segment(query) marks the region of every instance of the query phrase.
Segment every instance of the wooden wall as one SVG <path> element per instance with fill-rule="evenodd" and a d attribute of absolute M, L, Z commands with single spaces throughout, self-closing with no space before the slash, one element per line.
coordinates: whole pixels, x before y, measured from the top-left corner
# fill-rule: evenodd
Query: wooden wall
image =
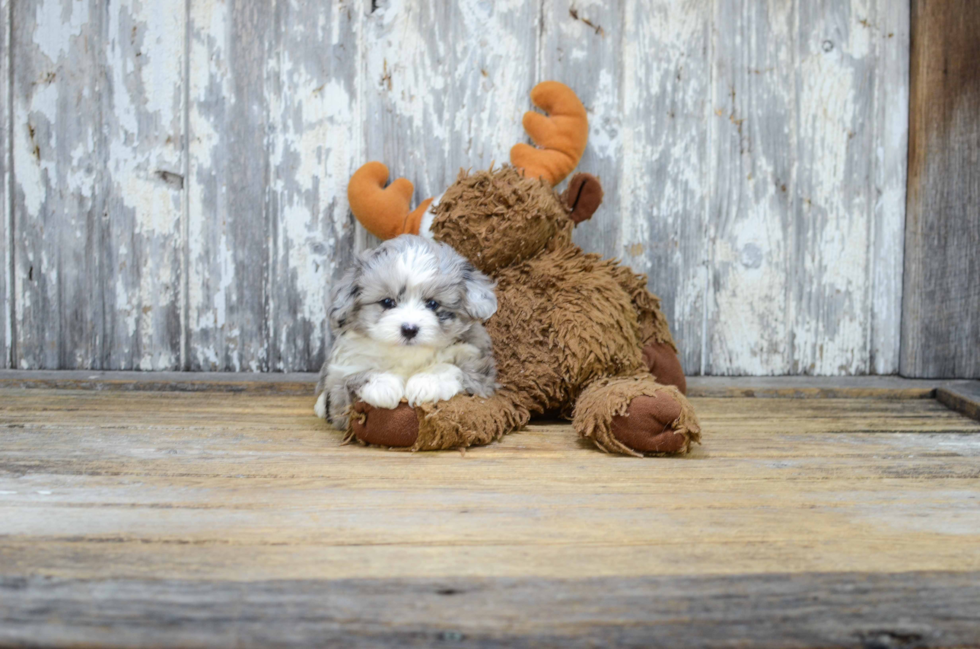
<path fill-rule="evenodd" d="M 349 175 L 361 162 L 378 158 L 415 183 L 419 199 L 442 191 L 462 168 L 504 162 L 510 146 L 524 137 L 519 121 L 535 81 L 556 78 L 576 88 L 591 114 L 591 143 L 579 168 L 602 176 L 606 205 L 576 235 L 583 247 L 621 258 L 650 277 L 650 287 L 662 297 L 690 374 L 889 374 L 898 370 L 905 210 L 909 28 L 909 0 L 458 0 L 323 0 L 3 0 L 0 76 L 11 83 L 2 103 L 4 273 L 0 274 L 3 360 L 19 368 L 242 370 L 315 370 L 324 357 L 325 302 L 330 286 L 355 250 L 371 243 L 349 215 L 344 192 Z"/>
<path fill-rule="evenodd" d="M 902 373 L 909 376 L 980 378 L 980 3 L 970 0 L 913 0 L 912 9 L 911 101 L 908 199 L 901 366 Z"/>

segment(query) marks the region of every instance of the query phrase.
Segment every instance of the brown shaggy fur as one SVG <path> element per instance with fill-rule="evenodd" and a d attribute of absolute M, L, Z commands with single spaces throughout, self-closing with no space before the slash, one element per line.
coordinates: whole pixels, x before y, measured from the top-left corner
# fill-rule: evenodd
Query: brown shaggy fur
<path fill-rule="evenodd" d="M 583 251 L 572 243 L 570 209 L 544 180 L 526 178 L 510 166 L 494 170 L 460 174 L 455 184 L 444 193 L 436 209 L 431 232 L 436 240 L 449 244 L 497 282 L 498 312 L 487 322 L 502 388 L 490 399 L 461 395 L 444 402 L 416 407 L 418 430 L 414 450 L 455 448 L 488 443 L 523 427 L 533 415 L 556 412 L 572 418 L 575 429 L 605 451 L 636 455 L 661 448 L 659 440 L 648 447 L 632 448 L 619 439 L 646 439 L 665 430 L 684 437 L 669 447 L 669 452 L 684 452 L 701 437 L 697 419 L 688 401 L 676 387 L 661 385 L 651 373 L 652 362 L 647 356 L 651 349 L 666 351 L 678 377 L 683 381 L 671 336 L 658 299 L 646 290 L 646 278 L 613 261 Z M 649 399 L 642 408 L 629 408 L 637 396 L 671 401 L 662 408 Z M 657 423 L 656 418 L 667 411 L 672 420 Z M 358 433 L 357 438 L 367 441 L 377 437 Z"/>

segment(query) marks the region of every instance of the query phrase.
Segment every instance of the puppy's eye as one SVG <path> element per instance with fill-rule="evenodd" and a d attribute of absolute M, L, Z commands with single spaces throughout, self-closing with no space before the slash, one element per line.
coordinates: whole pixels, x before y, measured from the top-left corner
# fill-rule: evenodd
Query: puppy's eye
<path fill-rule="evenodd" d="M 390 309 L 395 307 L 396 305 L 395 301 L 391 298 L 385 298 L 381 300 L 380 299 L 379 304 L 385 309 Z"/>
<path fill-rule="evenodd" d="M 437 310 L 440 305 L 439 304 L 436 300 L 431 299 L 427 301 L 426 300 L 425 307 L 433 311 Z"/>

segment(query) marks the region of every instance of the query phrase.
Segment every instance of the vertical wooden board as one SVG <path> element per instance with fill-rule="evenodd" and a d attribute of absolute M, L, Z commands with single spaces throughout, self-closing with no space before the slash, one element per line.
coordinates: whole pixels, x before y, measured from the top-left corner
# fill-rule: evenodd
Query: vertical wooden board
<path fill-rule="evenodd" d="M 179 246 L 182 55 L 183 51 L 183 2 L 92 4 L 48 1 L 16 8 L 14 21 L 27 27 L 14 35 L 16 126 L 14 130 L 16 296 L 17 366 L 34 368 L 175 369 L 179 339 L 176 292 Z"/>
<path fill-rule="evenodd" d="M 870 1 L 827 0 L 820 2 L 764 5 L 745 1 L 718 4 L 715 25 L 735 25 L 734 29 L 715 30 L 714 121 L 718 151 L 712 209 L 712 276 L 706 332 L 706 374 L 853 374 L 894 367 L 894 313 L 898 300 L 898 284 L 893 275 L 897 225 L 902 216 L 894 210 L 903 179 L 901 119 L 879 114 L 879 102 L 901 100 L 901 61 L 886 41 L 902 19 L 891 16 L 879 24 L 878 3 Z M 892 58 L 886 72 L 878 69 L 879 50 Z"/>
<path fill-rule="evenodd" d="M 0 99 L 0 207 L 0 252 L 0 264 L 0 308 L 0 369 L 10 367 L 12 348 L 13 305 L 11 292 L 8 290 L 12 282 L 13 258 L 13 243 L 12 212 L 10 208 L 9 193 L 11 177 L 10 162 L 10 143 L 9 139 L 11 118 L 10 101 L 11 96 L 9 84 L 10 78 L 9 56 L 10 32 L 10 0 L 1 0 L 0 6 L 0 78 L 8 82 Z"/>
<path fill-rule="evenodd" d="M 603 205 L 591 220 L 576 227 L 574 241 L 588 252 L 597 252 L 606 257 L 623 257 L 627 253 L 622 249 L 620 232 L 622 220 L 620 191 L 623 169 L 623 149 L 624 107 L 622 101 L 622 50 L 625 40 L 622 2 L 606 0 L 543 0 L 538 80 L 557 80 L 572 88 L 586 107 L 590 129 L 588 146 L 576 170 L 599 176 L 604 192 Z"/>
<path fill-rule="evenodd" d="M 980 64 L 980 5 L 970 0 L 914 0 L 912 5 L 910 133 L 901 352 L 901 373 L 906 376 L 980 378 Z"/>
<path fill-rule="evenodd" d="M 787 276 L 793 278 L 792 361 L 788 370 L 794 374 L 862 374 L 870 371 L 869 334 L 871 307 L 870 278 L 872 274 L 870 246 L 873 231 L 875 134 L 874 109 L 876 19 L 873 0 L 821 0 L 797 3 L 797 167 L 793 211 L 792 265 Z"/>
<path fill-rule="evenodd" d="M 892 374 L 898 372 L 900 344 L 908 142 L 909 65 L 909 0 L 877 0 L 874 38 L 877 48 L 875 75 L 875 133 L 874 137 L 875 207 L 870 251 L 872 268 L 871 284 L 870 345 L 869 372 L 876 374 Z"/>
<path fill-rule="evenodd" d="M 104 106 L 104 4 L 95 0 L 80 3 L 72 0 L 28 0 L 14 4 L 12 49 L 13 67 L 13 183 L 14 271 L 16 350 L 14 365 L 20 368 L 99 368 L 103 359 L 104 331 L 102 288 L 106 270 L 102 251 L 107 215 L 104 188 L 105 137 L 101 127 Z"/>
<path fill-rule="evenodd" d="M 179 290 L 182 243 L 180 230 L 183 188 L 183 84 L 185 32 L 185 0 L 155 0 L 151 2 L 124 1 L 107 5 L 107 27 L 105 36 L 106 92 L 102 126 L 105 139 L 105 219 L 102 242 L 105 271 L 103 290 L 105 337 L 101 366 L 108 369 L 171 370 L 180 368 L 180 329 Z"/>
<path fill-rule="evenodd" d="M 316 371 L 325 359 L 326 311 L 332 281 L 347 268 L 354 249 L 354 224 L 346 199 L 346 185 L 355 167 L 361 137 L 356 88 L 359 30 L 364 8 L 354 3 L 311 3 L 298 0 L 280 0 L 276 6 L 276 86 L 270 98 L 274 142 L 271 179 L 275 285 L 270 290 L 273 317 L 270 368 L 279 371 Z"/>
<path fill-rule="evenodd" d="M 275 4 L 264 0 L 207 0 L 189 3 L 188 139 L 186 279 L 185 370 L 269 370 L 269 296 L 273 283 L 270 195 L 270 99 L 275 91 L 269 82 L 277 60 L 274 50 Z"/>
<path fill-rule="evenodd" d="M 392 179 L 401 175 L 415 184 L 415 202 L 440 194 L 454 181 L 460 168 L 482 169 L 509 161 L 509 150 L 514 143 L 527 140 L 520 119 L 530 107 L 529 93 L 535 82 L 540 4 L 515 0 L 491 3 L 483 0 L 423 0 L 407 2 L 375 0 L 366 19 L 363 49 L 366 56 L 361 84 L 366 143 L 361 163 L 378 159 L 388 166 Z"/>
<path fill-rule="evenodd" d="M 797 166 L 795 153 L 797 136 L 795 4 L 790 2 L 762 3 L 751 0 L 720 0 L 716 3 L 712 36 L 712 82 L 709 133 L 712 154 L 708 214 L 710 255 L 703 366 L 705 374 L 759 375 L 791 372 L 793 308 L 791 285 L 787 273 L 794 263 L 795 222 L 792 218 Z"/>
<path fill-rule="evenodd" d="M 647 274 L 650 289 L 662 298 L 662 305 L 678 347 L 685 373 L 702 374 L 702 354 L 707 246 L 706 236 L 707 202 L 711 187 L 709 175 L 709 118 L 711 14 L 707 3 L 688 2 L 679 7 L 673 2 L 650 2 L 638 0 L 625 3 L 623 34 L 623 148 L 619 203 L 621 212 L 620 256 L 636 270 Z"/>

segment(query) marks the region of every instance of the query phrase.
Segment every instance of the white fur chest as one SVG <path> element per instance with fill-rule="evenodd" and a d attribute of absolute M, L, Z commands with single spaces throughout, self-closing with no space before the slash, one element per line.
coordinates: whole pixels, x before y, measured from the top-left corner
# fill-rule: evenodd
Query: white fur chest
<path fill-rule="evenodd" d="M 350 333 L 336 340 L 329 360 L 331 372 L 347 376 L 365 371 L 394 374 L 405 379 L 439 363 L 457 364 L 462 358 L 478 356 L 479 351 L 476 347 L 463 343 L 458 343 L 442 349 L 419 345 L 384 344 L 355 333 Z"/>

